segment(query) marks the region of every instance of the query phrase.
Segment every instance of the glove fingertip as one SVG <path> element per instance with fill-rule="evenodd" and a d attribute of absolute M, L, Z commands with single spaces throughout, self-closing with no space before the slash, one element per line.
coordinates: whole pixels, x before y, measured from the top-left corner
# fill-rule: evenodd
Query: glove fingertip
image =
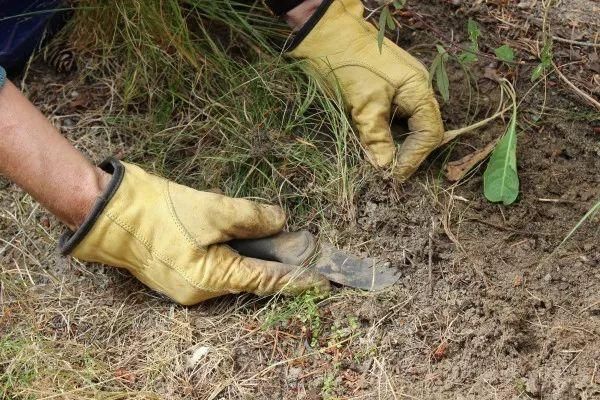
<path fill-rule="evenodd" d="M 370 162 L 374 165 L 379 168 L 383 168 L 388 166 L 392 163 L 394 159 L 395 149 L 394 145 L 378 146 L 377 150 L 369 149 L 368 151 Z"/>
<path fill-rule="evenodd" d="M 238 270 L 236 273 L 236 284 L 232 285 L 243 291 L 247 291 L 259 295 L 271 295 L 279 293 L 290 295 L 299 294 L 310 289 L 314 289 L 325 292 L 329 290 L 330 286 L 329 282 L 324 276 L 313 270 L 303 267 L 237 255 L 239 259 Z"/>
<path fill-rule="evenodd" d="M 281 293 L 288 295 L 295 295 L 303 293 L 309 291 L 313 291 L 319 294 L 323 294 L 327 293 L 331 291 L 331 285 L 328 279 L 321 275 L 317 273 L 311 272 L 303 272 L 312 276 L 308 277 L 304 277 L 295 281 L 293 280 L 289 282 L 284 286 L 282 288 Z"/>
<path fill-rule="evenodd" d="M 294 295 L 298 295 L 310 291 L 314 291 L 318 293 L 327 293 L 331 290 L 331 286 L 329 280 L 317 272 L 297 268 L 283 279 L 273 286 L 270 294 L 280 293 L 287 296 Z"/>

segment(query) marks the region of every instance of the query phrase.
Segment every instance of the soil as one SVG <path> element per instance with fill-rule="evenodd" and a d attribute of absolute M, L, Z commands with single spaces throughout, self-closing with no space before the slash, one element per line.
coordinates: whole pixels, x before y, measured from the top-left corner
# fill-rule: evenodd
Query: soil
<path fill-rule="evenodd" d="M 444 180 L 443 161 L 459 159 L 503 134 L 504 121 L 458 139 L 451 151 L 440 151 L 403 187 L 374 175 L 356 198 L 356 214 L 334 219 L 338 224 L 321 234 L 356 253 L 388 259 L 402 271 L 398 285 L 377 294 L 338 288 L 330 298 L 318 302 L 318 327 L 300 316 L 263 327 L 272 303 L 249 296 L 226 297 L 192 308 L 179 307 L 156 296 L 123 272 L 97 266 L 84 266 L 51 253 L 59 225 L 15 187 L 3 182 L 1 222 L 0 260 L 4 272 L 33 279 L 35 285 L 26 284 L 32 310 L 50 306 L 53 312 L 29 316 L 48 347 L 59 341 L 71 353 L 93 354 L 113 376 L 102 376 L 88 383 L 96 390 L 120 390 L 142 399 L 147 391 L 164 398 L 224 399 L 229 398 L 290 399 L 347 398 L 418 399 L 600 399 L 600 246 L 599 215 L 585 222 L 563 246 L 561 241 L 600 197 L 600 122 L 595 111 L 554 75 L 525 95 L 537 58 L 527 53 L 540 37 L 542 16 L 541 1 L 495 1 L 407 2 L 397 42 L 429 65 L 432 59 L 431 42 L 466 44 L 466 18 L 477 20 L 482 27 L 482 51 L 493 55 L 493 48 L 508 42 L 524 61 L 511 69 L 483 56 L 472 69 L 478 86 L 478 101 L 471 100 L 461 68 L 450 65 L 451 100 L 442 110 L 448 128 L 484 117 L 497 107 L 498 85 L 484 76 L 487 71 L 512 79 L 522 100 L 518 155 L 521 193 L 517 202 L 507 207 L 487 202 L 482 193 L 482 168 L 477 169 L 457 185 Z M 598 96 L 600 77 L 597 41 L 599 29 L 598 2 L 589 0 L 563 1 L 548 15 L 552 34 L 588 45 L 555 42 L 555 61 L 574 84 Z M 90 154 L 110 144 L 101 124 L 87 135 L 69 138 Z M 25 81 L 37 105 L 62 100 L 36 97 L 36 87 L 47 87 L 50 79 L 38 73 Z M 68 137 L 73 117 L 59 113 L 56 121 Z M 5 314 L 12 303 L 4 306 L 0 327 L 18 323 Z M 86 90 L 66 81 L 60 93 Z M 83 386 L 72 398 L 91 396 L 90 388 Z M 28 253 L 16 256 L 5 243 Z M 201 361 L 185 365 L 194 351 Z M 43 264 L 25 260 L 30 259 L 47 259 Z M 70 365 L 71 372 L 84 367 Z"/>

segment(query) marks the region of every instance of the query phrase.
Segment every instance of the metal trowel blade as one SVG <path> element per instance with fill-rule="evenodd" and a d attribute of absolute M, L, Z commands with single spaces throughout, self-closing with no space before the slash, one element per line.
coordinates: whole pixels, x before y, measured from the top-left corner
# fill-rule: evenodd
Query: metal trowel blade
<path fill-rule="evenodd" d="M 325 276 L 331 281 L 342 285 L 365 290 L 374 291 L 380 290 L 393 285 L 399 280 L 399 270 L 391 266 L 389 262 L 383 262 L 379 260 L 371 258 L 359 258 L 345 251 L 326 245 L 322 245 L 315 261 L 311 263 L 317 271 Z"/>

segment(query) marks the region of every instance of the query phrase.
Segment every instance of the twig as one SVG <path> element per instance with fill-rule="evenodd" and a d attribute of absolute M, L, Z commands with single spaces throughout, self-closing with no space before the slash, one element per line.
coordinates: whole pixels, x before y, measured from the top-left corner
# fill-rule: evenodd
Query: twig
<path fill-rule="evenodd" d="M 431 219 L 432 225 L 431 229 L 429 233 L 428 245 L 429 249 L 428 260 L 428 266 L 429 288 L 429 295 L 432 296 L 433 294 L 434 283 L 433 280 L 433 267 L 432 263 L 433 259 L 433 237 L 435 230 L 436 225 L 433 216 Z"/>
<path fill-rule="evenodd" d="M 596 301 L 598 302 L 595 302 L 591 304 L 590 305 L 585 307 L 579 311 L 580 314 L 589 309 L 595 306 L 600 304 L 600 301 Z"/>
<path fill-rule="evenodd" d="M 560 372 L 559 377 L 563 375 L 571 366 L 577 359 L 579 357 L 583 350 L 578 350 L 574 352 L 578 353 L 577 354 L 565 368 Z"/>
<path fill-rule="evenodd" d="M 490 122 L 496 119 L 501 116 L 506 112 L 510 110 L 513 107 L 507 107 L 492 115 L 492 116 L 465 127 L 454 130 L 446 131 L 444 134 L 442 142 L 439 146 L 442 146 L 453 140 L 455 138 L 463 134 L 474 130 L 486 125 Z"/>
<path fill-rule="evenodd" d="M 570 200 L 557 199 L 547 198 L 537 198 L 537 200 L 541 202 L 552 203 L 557 203 L 576 204 L 581 202 Z"/>
<path fill-rule="evenodd" d="M 273 347 L 271 354 L 270 360 L 271 362 L 274 358 L 275 352 L 277 348 L 279 336 L 279 330 L 280 329 L 276 328 L 274 340 Z"/>
<path fill-rule="evenodd" d="M 446 235 L 451 241 L 460 251 L 464 253 L 465 252 L 463 247 L 458 240 L 451 230 L 449 224 L 449 217 L 447 214 L 442 220 L 442 224 L 444 231 Z"/>
<path fill-rule="evenodd" d="M 566 43 L 580 46 L 595 47 L 600 47 L 600 43 L 586 42 L 577 41 L 556 36 L 553 36 L 552 39 L 557 41 Z"/>
<path fill-rule="evenodd" d="M 574 91 L 583 98 L 591 105 L 600 111 L 600 103 L 588 94 L 583 91 L 576 86 L 562 73 L 554 62 L 551 62 L 558 76 Z"/>

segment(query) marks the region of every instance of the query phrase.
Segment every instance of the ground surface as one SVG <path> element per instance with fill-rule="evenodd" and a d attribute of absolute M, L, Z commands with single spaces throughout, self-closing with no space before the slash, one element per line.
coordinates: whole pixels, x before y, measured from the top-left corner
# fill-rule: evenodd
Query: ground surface
<path fill-rule="evenodd" d="M 329 210 L 329 224 L 320 229 L 322 236 L 358 253 L 385 257 L 401 270 L 402 279 L 394 288 L 375 294 L 337 288 L 330 298 L 260 299 L 250 296 L 231 296 L 194 307 L 179 307 L 157 296 L 126 274 L 114 269 L 84 264 L 59 256 L 54 249 L 61 225 L 13 185 L 0 180 L 0 357 L 0 398 L 120 398 L 227 399 L 232 398 L 499 399 L 522 398 L 565 399 L 600 399 L 600 237 L 598 216 L 588 221 L 560 248 L 561 241 L 600 197 L 600 138 L 598 114 L 553 74 L 529 93 L 531 71 L 538 61 L 526 51 L 535 50 L 543 15 L 541 1 L 468 1 L 408 2 L 407 10 L 400 18 L 399 43 L 429 64 L 435 40 L 459 45 L 466 41 L 466 17 L 476 19 L 482 27 L 482 51 L 493 54 L 493 48 L 506 42 L 516 49 L 524 63 L 510 69 L 483 58 L 471 69 L 479 88 L 470 94 L 459 66 L 449 66 L 452 98 L 442 109 L 447 126 L 454 128 L 486 116 L 497 107 L 498 84 L 484 77 L 485 69 L 512 79 L 522 100 L 518 156 L 522 192 L 516 204 L 508 207 L 487 203 L 482 194 L 482 168 L 456 185 L 442 178 L 444 158 L 455 160 L 490 142 L 504 131 L 503 121 L 459 139 L 452 152 L 438 152 L 407 185 L 399 186 L 374 174 L 369 176 L 345 211 Z M 85 113 L 97 103 L 73 101 L 90 89 L 72 78 L 51 76 L 43 66 L 33 66 L 23 83 L 25 90 L 66 136 L 95 160 L 126 147 L 127 138 Z M 597 1 L 563 1 L 548 14 L 552 35 L 589 44 L 555 43 L 555 61 L 574 84 L 598 98 L 600 68 L 598 54 L 598 11 Z M 99 105 L 109 92 L 98 89 Z"/>

